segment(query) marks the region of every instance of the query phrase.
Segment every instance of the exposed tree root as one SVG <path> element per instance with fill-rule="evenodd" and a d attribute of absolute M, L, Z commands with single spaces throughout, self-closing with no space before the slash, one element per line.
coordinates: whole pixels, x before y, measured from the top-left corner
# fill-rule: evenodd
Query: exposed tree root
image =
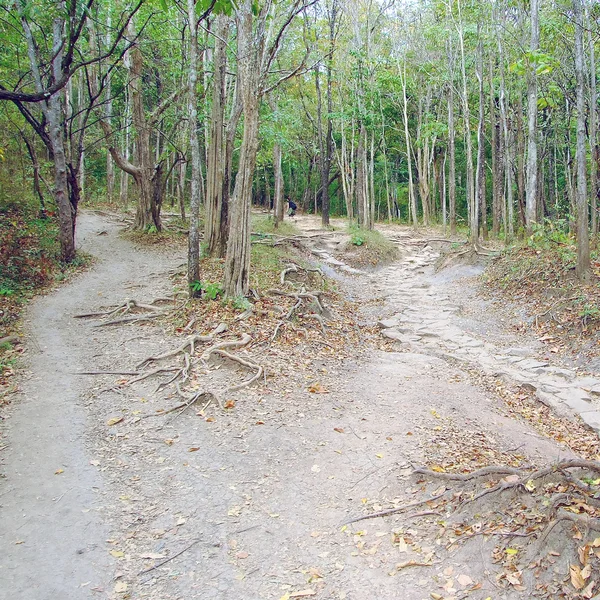
<path fill-rule="evenodd" d="M 527 577 L 535 578 L 535 589 L 540 590 L 539 597 L 556 598 L 556 573 L 558 555 L 567 578 L 571 566 L 581 564 L 577 569 L 583 569 L 588 561 L 594 561 L 593 569 L 600 569 L 600 555 L 588 551 L 592 543 L 589 538 L 596 540 L 600 531 L 600 487 L 596 482 L 600 479 L 600 461 L 572 459 L 561 461 L 536 469 L 490 466 L 466 474 L 444 473 L 420 468 L 413 471 L 421 480 L 425 478 L 450 482 L 451 489 L 446 491 L 435 508 L 444 513 L 443 520 L 451 524 L 446 530 L 450 538 L 447 548 L 452 549 L 477 535 L 488 537 L 496 536 L 506 540 L 494 548 L 494 562 L 503 564 L 506 573 L 524 573 L 530 564 L 553 567 L 546 572 L 541 569 L 529 570 Z M 584 584 L 571 582 L 561 589 L 561 598 L 592 597 L 578 595 Z M 403 507 L 363 516 L 352 521 L 386 515 L 402 511 Z M 477 518 L 470 526 L 474 514 Z M 477 508 L 471 508 L 477 502 Z"/>
<path fill-rule="evenodd" d="M 285 285 L 286 281 L 286 276 L 291 273 L 297 273 L 301 272 L 310 273 L 312 272 L 317 273 L 324 279 L 323 271 L 319 268 L 312 268 L 302 267 L 296 264 L 290 264 L 281 272 L 280 277 L 280 281 L 281 285 Z"/>
<path fill-rule="evenodd" d="M 255 369 L 257 372 L 252 378 L 228 389 L 228 392 L 236 391 L 250 385 L 262 377 L 265 368 L 251 361 L 229 353 L 222 349 L 214 349 L 213 352 L 227 358 L 251 369 Z"/>

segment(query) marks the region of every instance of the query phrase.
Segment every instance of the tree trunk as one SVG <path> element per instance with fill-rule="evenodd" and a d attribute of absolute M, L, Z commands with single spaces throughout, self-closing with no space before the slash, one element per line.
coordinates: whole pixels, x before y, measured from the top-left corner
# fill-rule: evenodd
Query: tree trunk
<path fill-rule="evenodd" d="M 537 221 L 538 174 L 537 115 L 537 82 L 536 63 L 529 67 L 527 81 L 528 113 L 528 137 L 527 170 L 525 218 L 527 233 L 531 234 L 533 224 Z M 539 50 L 539 8 L 540 0 L 530 0 L 531 24 L 531 33 L 530 50 L 532 54 Z"/>
<path fill-rule="evenodd" d="M 476 223 L 480 229 L 483 239 L 487 240 L 487 216 L 486 193 L 485 152 L 485 102 L 483 72 L 483 45 L 481 37 L 481 26 L 478 24 L 478 34 L 479 40 L 477 50 L 477 78 L 479 86 L 479 112 L 477 142 L 478 144 L 476 176 L 477 209 L 480 217 Z"/>
<path fill-rule="evenodd" d="M 494 66 L 493 61 L 490 57 L 489 79 L 490 89 L 490 120 L 492 131 L 492 182 L 493 186 L 492 201 L 492 232 L 495 238 L 499 236 L 501 222 L 506 222 L 503 218 L 503 200 L 504 194 L 503 185 L 504 181 L 503 172 L 503 162 L 502 155 L 503 151 L 501 122 L 498 114 L 494 82 Z"/>
<path fill-rule="evenodd" d="M 284 184 L 282 166 L 282 152 L 280 143 L 275 143 L 273 149 L 274 182 L 274 222 L 276 227 L 278 223 L 283 222 L 284 214 Z"/>
<path fill-rule="evenodd" d="M 504 221 L 505 235 L 506 243 L 514 237 L 514 210 L 513 187 L 513 166 L 512 155 L 513 153 L 506 106 L 506 88 L 504 70 L 504 56 L 503 47 L 500 34 L 498 37 L 498 51 L 500 70 L 500 96 L 499 100 L 502 128 L 504 163 L 505 184 L 506 196 Z"/>
<path fill-rule="evenodd" d="M 139 171 L 134 177 L 139 189 L 139 195 L 134 224 L 134 229 L 145 230 L 153 224 L 159 232 L 161 228 L 159 213 L 153 206 L 153 187 L 152 182 L 154 175 L 153 155 L 150 145 L 150 130 L 145 115 L 143 99 L 143 58 L 137 42 L 131 50 L 130 88 L 132 107 L 132 120 L 136 133 L 135 146 L 136 160 Z M 134 36 L 132 22 L 127 31 L 130 37 Z M 153 217 L 153 212 L 157 216 L 157 221 Z"/>
<path fill-rule="evenodd" d="M 201 162 L 197 128 L 198 124 L 196 88 L 198 76 L 198 47 L 195 6 L 195 0 L 187 0 L 189 35 L 189 54 L 188 95 L 188 119 L 190 140 L 191 168 L 191 187 L 190 220 L 188 240 L 188 289 L 190 297 L 201 297 L 201 291 L 198 284 L 200 280 L 200 229 L 199 218 L 201 198 L 200 178 Z"/>
<path fill-rule="evenodd" d="M 410 137 L 408 123 L 408 106 L 406 90 L 406 58 L 403 67 L 402 87 L 403 89 L 403 116 L 406 148 L 409 183 L 409 205 L 412 216 L 413 225 L 415 229 L 418 227 L 417 205 L 413 181 Z"/>
<path fill-rule="evenodd" d="M 360 124 L 359 137 L 357 151 L 356 184 L 357 209 L 358 217 L 358 224 L 360 228 L 368 228 L 368 188 L 367 165 L 366 134 L 366 129 L 363 123 Z"/>
<path fill-rule="evenodd" d="M 473 169 L 473 152 L 470 128 L 470 111 L 469 107 L 464 44 L 464 33 L 461 9 L 461 2 L 458 0 L 459 22 L 459 38 L 461 54 L 461 68 L 463 88 L 462 91 L 462 97 L 466 152 L 467 198 L 469 210 L 470 241 L 474 244 L 477 244 L 479 232 L 478 230 L 479 216 L 478 204 L 476 200 L 475 187 L 475 181 Z"/>
<path fill-rule="evenodd" d="M 589 235 L 589 210 L 587 194 L 586 167 L 586 129 L 585 96 L 584 58 L 583 47 L 583 15 L 582 0 L 573 0 L 573 6 L 575 21 L 575 60 L 577 107 L 577 148 L 576 152 L 577 172 L 577 262 L 576 271 L 578 278 L 582 281 L 589 281 L 591 274 Z"/>
<path fill-rule="evenodd" d="M 226 97 L 225 85 L 226 81 L 226 67 L 227 63 L 226 44 L 229 32 L 229 18 L 225 15 L 218 15 L 214 23 L 215 35 L 214 66 L 212 103 L 210 123 L 210 142 L 207 148 L 207 183 L 205 237 L 208 255 L 221 257 L 224 246 L 222 222 L 223 184 L 225 173 L 224 116 Z"/>
<path fill-rule="evenodd" d="M 59 223 L 59 237 L 61 252 L 61 259 L 68 264 L 75 258 L 75 219 L 77 206 L 71 204 L 68 187 L 68 173 L 65 146 L 62 99 L 64 95 L 64 90 L 51 95 L 47 100 L 42 102 L 42 110 L 48 125 L 48 138 L 54 162 L 54 196 L 58 211 Z M 37 91 L 43 91 L 44 87 L 42 82 L 34 38 L 27 20 L 24 15 L 21 1 L 17 6 L 19 11 L 28 49 L 28 55 Z M 64 22 L 62 17 L 56 17 L 53 22 L 53 58 L 51 66 L 53 81 L 59 81 L 62 77 L 63 42 L 62 38 Z M 60 6 L 62 10 L 66 10 L 64 6 Z"/>
<path fill-rule="evenodd" d="M 595 53 L 595 47 L 587 6 L 585 3 L 586 17 L 586 25 L 588 36 L 589 55 L 590 91 L 590 96 L 589 141 L 591 152 L 590 179 L 591 195 L 591 227 L 592 235 L 598 234 L 598 198 L 599 194 L 598 167 L 599 160 L 598 133 L 598 114 L 597 105 L 598 101 L 596 68 Z"/>
<path fill-rule="evenodd" d="M 455 140 L 454 102 L 454 96 L 453 85 L 451 81 L 448 93 L 448 130 L 449 140 L 448 144 L 449 148 L 448 187 L 449 216 L 450 234 L 455 236 L 456 232 L 456 163 Z"/>
<path fill-rule="evenodd" d="M 517 177 L 517 190 L 519 209 L 519 223 L 522 228 L 526 228 L 525 203 L 526 192 L 525 189 L 525 149 L 523 101 L 521 91 L 517 89 L 517 107 L 516 111 L 517 129 L 516 159 Z"/>
<path fill-rule="evenodd" d="M 231 199 L 229 232 L 225 262 L 224 290 L 227 297 L 244 296 L 249 289 L 250 251 L 250 212 L 254 172 L 258 147 L 258 134 L 260 91 L 260 58 L 263 49 L 256 46 L 257 42 L 253 39 L 253 0 L 242 0 L 237 11 L 238 53 L 238 82 L 243 103 L 244 129 L 238 170 L 233 195 Z"/>

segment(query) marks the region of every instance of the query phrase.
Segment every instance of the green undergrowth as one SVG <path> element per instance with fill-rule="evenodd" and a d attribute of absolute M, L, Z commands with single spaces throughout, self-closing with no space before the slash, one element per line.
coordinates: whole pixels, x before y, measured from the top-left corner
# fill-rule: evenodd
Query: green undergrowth
<path fill-rule="evenodd" d="M 292 221 L 285 219 L 279 223 L 277 229 L 271 215 L 267 216 L 259 215 L 252 215 L 252 231 L 253 237 L 257 237 L 274 235 L 288 237 L 299 235 L 301 232 Z"/>
<path fill-rule="evenodd" d="M 376 266 L 389 263 L 397 259 L 399 255 L 399 251 L 396 245 L 380 232 L 374 229 L 368 230 L 361 228 L 356 225 L 349 225 L 350 240 L 346 249 L 350 252 L 351 261 L 355 264 Z"/>
<path fill-rule="evenodd" d="M 58 240 L 58 228 L 55 215 L 41 217 L 37 206 L 12 204 L 8 205 L 0 205 L 0 338 L 13 334 L 18 331 L 22 312 L 25 305 L 35 294 L 43 292 L 48 286 L 65 279 L 72 273 L 77 271 L 90 262 L 90 257 L 82 253 L 78 253 L 76 260 L 66 266 L 60 262 L 60 248 Z M 1 344 L 0 349 L 0 385 L 7 370 L 14 366 L 14 355 L 11 344 Z"/>

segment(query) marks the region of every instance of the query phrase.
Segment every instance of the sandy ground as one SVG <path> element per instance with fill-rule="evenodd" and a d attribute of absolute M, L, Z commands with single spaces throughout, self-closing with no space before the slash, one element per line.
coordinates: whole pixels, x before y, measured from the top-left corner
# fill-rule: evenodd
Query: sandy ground
<path fill-rule="evenodd" d="M 194 412 L 142 418 L 177 401 L 154 393 L 155 383 L 145 382 L 124 389 L 112 390 L 119 376 L 77 376 L 80 371 L 131 370 L 141 359 L 179 344 L 154 325 L 97 328 L 72 316 L 134 298 L 144 301 L 173 293 L 168 274 L 185 260 L 174 250 L 135 249 L 119 235 L 119 223 L 104 216 L 85 212 L 79 219 L 78 245 L 98 258 L 95 266 L 69 284 L 33 302 L 27 316 L 28 349 L 20 396 L 14 401 L 4 424 L 10 448 L 4 451 L 0 487 L 0 598 L 8 600 L 63 600 L 97 598 L 174 600 L 314 598 L 360 600 L 425 600 L 435 593 L 446 598 L 530 598 L 532 593 L 498 590 L 487 559 L 490 541 L 451 553 L 436 545 L 434 517 L 410 520 L 398 515 L 341 526 L 349 518 L 399 502 L 409 502 L 425 489 L 411 478 L 412 467 L 476 449 L 538 465 L 568 455 L 568 451 L 508 414 L 500 400 L 477 386 L 444 352 L 486 368 L 479 347 L 492 356 L 503 355 L 479 339 L 492 330 L 489 314 L 479 327 L 476 316 L 462 317 L 456 300 L 471 271 L 441 277 L 433 275 L 432 256 L 405 243 L 403 260 L 378 273 L 349 274 L 330 262 L 349 296 L 365 299 L 364 321 L 371 322 L 414 308 L 406 329 L 395 323 L 397 347 L 390 352 L 373 348 L 352 360 L 334 358 L 322 367 L 320 383 L 328 393 L 310 393 L 299 361 L 288 377 L 260 383 L 235 393 L 236 410 L 224 412 L 213 406 L 201 417 Z M 342 239 L 335 237 L 314 250 L 322 264 Z M 455 336 L 443 349 L 430 332 L 447 330 Z M 205 374 L 208 382 L 232 376 L 225 368 Z M 505 350 L 516 341 L 500 333 L 494 341 Z M 431 566 L 400 569 L 396 566 L 412 559 Z M 480 585 L 473 589 L 458 582 L 461 574 Z M 366 304 L 376 296 L 383 298 L 378 305 Z M 304 230 L 317 224 L 306 220 Z M 461 327 L 461 339 L 452 327 Z"/>

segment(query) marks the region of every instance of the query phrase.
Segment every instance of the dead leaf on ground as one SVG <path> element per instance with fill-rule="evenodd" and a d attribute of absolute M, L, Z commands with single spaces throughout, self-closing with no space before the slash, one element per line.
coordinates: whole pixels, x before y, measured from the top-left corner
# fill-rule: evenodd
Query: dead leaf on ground
<path fill-rule="evenodd" d="M 575 565 L 570 565 L 570 576 L 571 582 L 573 586 L 577 591 L 582 590 L 585 586 L 585 580 L 582 575 L 582 571 L 579 566 Z"/>
<path fill-rule="evenodd" d="M 113 426 L 123 421 L 124 417 L 122 416 L 118 417 L 114 417 L 108 420 L 107 423 L 108 426 Z"/>
<path fill-rule="evenodd" d="M 316 383 L 307 388 L 310 393 L 320 394 L 324 394 L 329 393 L 327 389 L 321 384 L 320 383 Z"/>
<path fill-rule="evenodd" d="M 306 589 L 301 591 L 295 592 L 289 594 L 289 598 L 297 598 L 302 597 L 315 596 L 316 592 L 314 590 L 310 589 Z"/>

